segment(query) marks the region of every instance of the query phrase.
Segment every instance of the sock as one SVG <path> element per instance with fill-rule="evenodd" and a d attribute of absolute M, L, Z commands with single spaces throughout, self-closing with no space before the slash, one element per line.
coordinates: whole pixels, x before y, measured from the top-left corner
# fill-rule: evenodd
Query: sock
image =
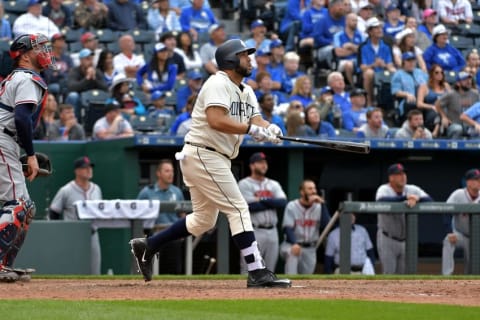
<path fill-rule="evenodd" d="M 152 251 L 156 252 L 167 242 L 183 238 L 189 236 L 190 234 L 187 229 L 186 224 L 186 218 L 182 218 L 174 223 L 166 229 L 148 238 L 147 237 L 147 242 L 148 246 Z"/>
<path fill-rule="evenodd" d="M 249 271 L 260 269 L 264 269 L 265 267 L 263 259 L 260 254 L 253 230 L 248 232 L 243 232 L 232 237 L 237 246 L 240 250 L 243 257 L 247 265 L 248 272 Z"/>

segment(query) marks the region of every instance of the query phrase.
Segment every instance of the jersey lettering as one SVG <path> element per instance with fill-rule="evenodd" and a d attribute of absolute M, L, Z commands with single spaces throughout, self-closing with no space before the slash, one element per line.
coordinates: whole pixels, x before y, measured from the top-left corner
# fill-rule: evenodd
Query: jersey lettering
<path fill-rule="evenodd" d="M 242 116 L 240 117 L 250 116 L 255 111 L 254 106 L 250 105 L 249 103 L 238 101 L 234 101 L 233 103 L 232 101 L 230 108 L 230 112 L 232 116 Z"/>
<path fill-rule="evenodd" d="M 316 226 L 316 225 L 318 221 L 310 219 L 303 220 L 299 219 L 295 221 L 295 223 L 296 225 L 302 227 L 311 227 Z"/>

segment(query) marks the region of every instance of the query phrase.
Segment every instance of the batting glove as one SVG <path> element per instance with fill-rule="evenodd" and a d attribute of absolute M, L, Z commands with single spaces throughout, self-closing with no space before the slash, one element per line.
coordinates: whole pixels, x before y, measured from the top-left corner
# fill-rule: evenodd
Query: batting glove
<path fill-rule="evenodd" d="M 267 130 L 270 132 L 271 138 L 272 139 L 269 139 L 270 142 L 275 143 L 277 144 L 281 142 L 281 141 L 278 137 L 283 135 L 282 131 L 280 127 L 274 124 L 269 124 L 271 125 L 267 126 Z"/>
<path fill-rule="evenodd" d="M 271 141 L 272 137 L 270 132 L 267 128 L 261 127 L 257 125 L 252 124 L 250 125 L 249 126 L 248 133 L 255 141 L 260 142 Z"/>

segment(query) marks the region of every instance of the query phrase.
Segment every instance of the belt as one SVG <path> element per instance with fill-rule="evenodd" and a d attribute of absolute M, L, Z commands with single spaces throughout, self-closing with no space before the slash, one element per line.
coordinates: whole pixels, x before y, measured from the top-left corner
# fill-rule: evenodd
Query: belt
<path fill-rule="evenodd" d="M 385 236 L 397 241 L 401 242 L 405 241 L 405 238 L 399 238 L 391 235 L 387 232 L 382 230 L 382 234 L 385 235 Z"/>
<path fill-rule="evenodd" d="M 299 242 L 301 243 L 296 243 L 299 245 L 304 248 L 306 248 L 315 247 L 316 245 L 316 243 L 314 242 Z"/>
<path fill-rule="evenodd" d="M 185 141 L 185 145 L 186 144 L 196 147 L 205 149 L 211 151 L 216 152 L 229 159 L 231 158 L 227 155 L 223 153 L 222 153 L 211 147 L 200 144 L 199 144 L 193 142 Z"/>
<path fill-rule="evenodd" d="M 355 265 L 351 265 L 350 268 L 351 271 L 355 272 L 359 272 L 363 270 L 363 266 Z M 335 269 L 338 268 L 340 268 L 338 267 L 340 266 L 335 264 Z"/>
<path fill-rule="evenodd" d="M 276 227 L 273 225 L 257 225 L 255 226 L 254 224 L 254 228 L 265 229 L 272 229 Z"/>
<path fill-rule="evenodd" d="M 14 139 L 14 140 L 18 142 L 17 139 L 17 138 L 16 134 L 9 130 L 10 129 L 5 128 L 4 127 L 2 131 L 0 128 L 1 132 L 2 132 Z"/>

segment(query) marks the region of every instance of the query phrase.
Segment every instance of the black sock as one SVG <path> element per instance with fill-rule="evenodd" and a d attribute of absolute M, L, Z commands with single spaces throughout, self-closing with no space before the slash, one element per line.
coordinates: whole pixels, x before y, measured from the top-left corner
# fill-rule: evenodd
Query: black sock
<path fill-rule="evenodd" d="M 174 223 L 166 229 L 148 238 L 147 241 L 149 247 L 152 251 L 156 252 L 167 242 L 183 238 L 189 236 L 190 234 L 187 229 L 186 224 L 186 218 L 182 218 Z"/>

